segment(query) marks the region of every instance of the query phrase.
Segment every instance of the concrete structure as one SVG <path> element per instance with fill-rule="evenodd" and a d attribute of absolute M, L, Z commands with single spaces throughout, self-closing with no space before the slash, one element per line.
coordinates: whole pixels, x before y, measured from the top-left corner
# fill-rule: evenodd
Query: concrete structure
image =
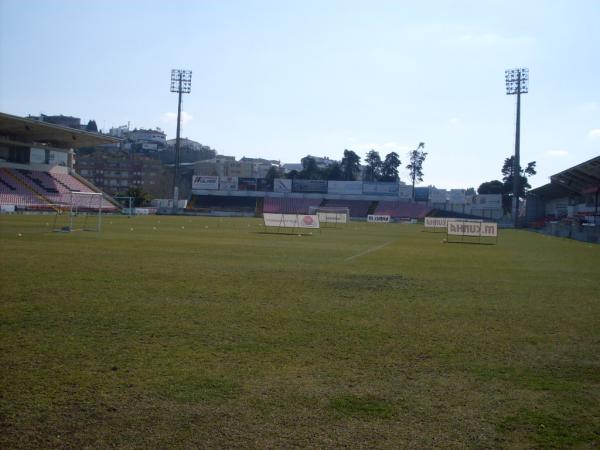
<path fill-rule="evenodd" d="M 600 242 L 600 156 L 598 156 L 551 176 L 550 183 L 529 191 L 526 200 L 526 223 L 528 227 L 538 229 L 543 232 L 557 236 L 568 237 L 591 242 Z"/>

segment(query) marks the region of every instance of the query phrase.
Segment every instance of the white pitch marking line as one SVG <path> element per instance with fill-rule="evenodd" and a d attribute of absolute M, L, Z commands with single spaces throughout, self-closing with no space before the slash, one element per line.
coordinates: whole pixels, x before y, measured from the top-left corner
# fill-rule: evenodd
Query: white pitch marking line
<path fill-rule="evenodd" d="M 345 261 L 349 261 L 359 257 L 370 253 L 378 250 L 392 243 L 394 241 L 389 241 L 385 243 L 375 247 L 368 249 L 367 250 L 352 256 L 346 258 Z"/>

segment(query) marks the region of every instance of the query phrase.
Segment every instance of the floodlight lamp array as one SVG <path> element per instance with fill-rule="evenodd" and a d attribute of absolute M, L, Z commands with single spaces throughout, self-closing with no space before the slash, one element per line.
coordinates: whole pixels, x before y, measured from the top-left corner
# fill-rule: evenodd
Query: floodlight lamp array
<path fill-rule="evenodd" d="M 505 78 L 507 95 L 513 95 L 519 93 L 523 94 L 528 92 L 529 74 L 529 68 L 516 68 L 514 69 L 509 69 L 505 71 Z"/>
<path fill-rule="evenodd" d="M 171 82 L 170 91 L 172 92 L 191 93 L 191 86 L 192 70 L 185 70 L 173 69 L 171 72 Z"/>

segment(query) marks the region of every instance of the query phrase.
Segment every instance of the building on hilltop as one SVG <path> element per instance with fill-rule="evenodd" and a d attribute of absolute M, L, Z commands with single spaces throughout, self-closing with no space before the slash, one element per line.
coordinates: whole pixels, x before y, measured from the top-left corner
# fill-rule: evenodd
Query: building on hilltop
<path fill-rule="evenodd" d="M 103 190 L 112 195 L 123 193 L 130 187 L 138 187 L 154 198 L 161 198 L 168 197 L 171 188 L 172 178 L 170 171 L 159 160 L 140 154 L 131 155 L 126 152 L 110 153 L 97 151 L 91 154 L 77 156 L 75 163 L 75 167 L 78 173 Z"/>
<path fill-rule="evenodd" d="M 195 165 L 194 175 L 230 177 L 251 178 L 264 178 L 271 167 L 275 166 L 279 168 L 279 161 L 262 159 L 263 158 L 251 158 L 243 157 L 238 161 L 232 156 L 218 155 L 210 160 L 197 162 Z"/>

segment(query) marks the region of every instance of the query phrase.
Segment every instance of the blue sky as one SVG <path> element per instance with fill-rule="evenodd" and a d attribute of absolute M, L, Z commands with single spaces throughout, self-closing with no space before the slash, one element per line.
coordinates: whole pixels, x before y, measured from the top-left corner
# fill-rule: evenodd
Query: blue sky
<path fill-rule="evenodd" d="M 502 161 L 514 151 L 515 97 L 505 96 L 504 69 L 523 66 L 530 68 L 530 91 L 522 100 L 522 162 L 537 161 L 538 173 L 531 181 L 534 188 L 547 182 L 549 175 L 600 154 L 600 1 L 257 1 L 25 1 L 0 0 L 0 111 L 18 115 L 37 114 L 64 114 L 95 120 L 103 130 L 130 122 L 134 127 L 161 128 L 174 138 L 175 130 L 176 95 L 169 92 L 170 69 L 180 68 L 193 70 L 192 93 L 184 97 L 182 135 L 211 146 L 224 155 L 263 157 L 294 163 L 307 154 L 339 159 L 346 147 L 363 156 L 371 147 L 383 154 L 396 150 L 406 164 L 406 152 L 422 141 L 426 143 L 425 184 L 448 188 L 477 187 L 483 181 L 499 178 Z"/>

